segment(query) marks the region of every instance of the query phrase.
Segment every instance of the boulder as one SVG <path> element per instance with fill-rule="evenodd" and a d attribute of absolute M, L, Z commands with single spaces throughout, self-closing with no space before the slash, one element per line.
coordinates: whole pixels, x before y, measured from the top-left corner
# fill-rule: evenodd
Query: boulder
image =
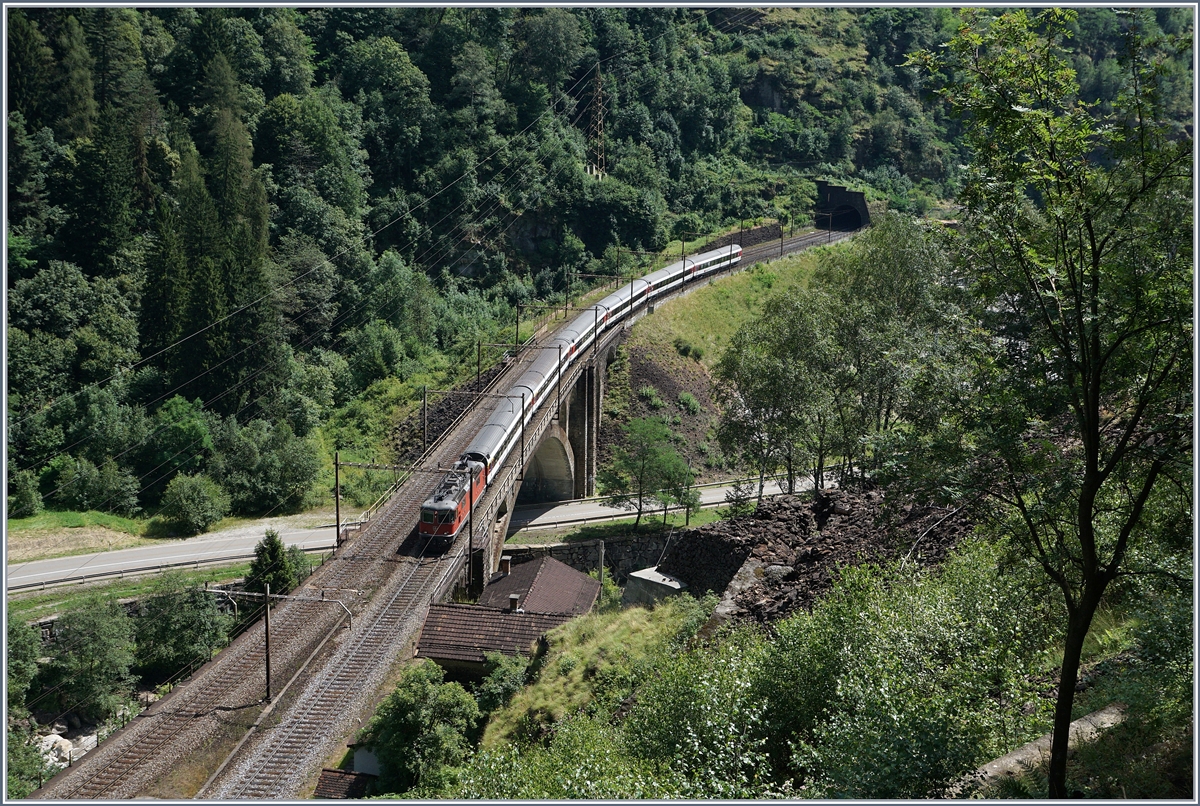
<path fill-rule="evenodd" d="M 769 565 L 764 570 L 765 576 L 773 581 L 777 582 L 781 581 L 794 572 L 793 567 L 786 565 Z"/>
<path fill-rule="evenodd" d="M 57 734 L 50 734 L 39 740 L 39 749 L 42 755 L 52 762 L 68 763 L 73 747 L 73 742 Z"/>

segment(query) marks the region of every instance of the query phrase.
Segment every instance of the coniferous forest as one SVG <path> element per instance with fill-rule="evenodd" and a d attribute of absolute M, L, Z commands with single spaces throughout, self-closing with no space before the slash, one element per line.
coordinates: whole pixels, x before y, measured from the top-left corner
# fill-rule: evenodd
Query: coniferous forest
<path fill-rule="evenodd" d="M 200 526 L 223 515 L 290 511 L 328 499 L 324 483 L 334 450 L 385 460 L 387 422 L 422 383 L 448 384 L 464 374 L 477 343 L 510 339 L 515 305 L 561 299 L 581 276 L 626 273 L 633 254 L 756 219 L 803 223 L 811 213 L 814 177 L 845 182 L 902 211 L 923 213 L 960 187 L 960 126 L 905 60 L 909 52 L 948 40 L 957 22 L 949 9 L 736 9 L 104 8 L 13 8 L 8 19 L 8 481 L 10 518 L 49 508 L 167 515 Z M 1085 96 L 1104 106 L 1117 97 L 1122 29 L 1116 14 L 1098 10 L 1080 15 L 1074 61 Z M 1150 20 L 1169 35 L 1188 25 L 1184 9 L 1164 9 Z M 1191 88 L 1179 82 L 1169 102 L 1185 111 Z"/>

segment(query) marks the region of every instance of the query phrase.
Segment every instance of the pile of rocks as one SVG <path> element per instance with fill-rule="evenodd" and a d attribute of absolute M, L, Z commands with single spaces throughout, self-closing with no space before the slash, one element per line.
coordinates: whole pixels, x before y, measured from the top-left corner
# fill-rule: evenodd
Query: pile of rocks
<path fill-rule="evenodd" d="M 707 525 L 683 534 L 670 549 L 658 569 L 686 581 L 693 592 L 722 591 L 746 561 L 755 563 L 754 581 L 733 595 L 729 614 L 735 619 L 770 623 L 801 609 L 809 609 L 830 589 L 838 567 L 906 558 L 921 565 L 935 565 L 972 527 L 961 512 L 906 504 L 885 508 L 885 494 L 879 489 L 851 490 L 824 490 L 810 500 L 790 495 L 762 501 L 753 515 Z"/>

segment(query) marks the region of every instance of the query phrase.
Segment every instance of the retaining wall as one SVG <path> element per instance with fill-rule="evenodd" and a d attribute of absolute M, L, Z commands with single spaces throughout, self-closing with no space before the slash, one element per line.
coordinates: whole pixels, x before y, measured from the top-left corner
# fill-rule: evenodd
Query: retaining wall
<path fill-rule="evenodd" d="M 673 543 L 684 531 L 677 530 L 673 533 L 656 533 L 644 535 L 629 535 L 575 542 L 538 545 L 505 545 L 503 554 L 512 556 L 512 565 L 530 561 L 542 556 L 549 556 L 584 573 L 595 571 L 599 564 L 600 542 L 604 542 L 604 559 L 607 570 L 618 583 L 623 585 L 630 573 L 656 565 L 669 539 Z"/>

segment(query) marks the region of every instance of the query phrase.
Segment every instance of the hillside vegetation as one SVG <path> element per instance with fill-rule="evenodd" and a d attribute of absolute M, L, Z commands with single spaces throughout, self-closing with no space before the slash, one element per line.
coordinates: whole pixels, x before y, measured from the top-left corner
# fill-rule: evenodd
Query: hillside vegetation
<path fill-rule="evenodd" d="M 815 176 L 847 181 L 898 208 L 919 212 L 959 187 L 960 129 L 905 61 L 908 51 L 945 41 L 958 23 L 951 9 L 768 9 L 14 8 L 8 19 L 8 265 L 9 515 L 24 516 L 48 508 L 163 516 L 170 531 L 223 514 L 254 515 L 296 510 L 327 499 L 333 450 L 352 458 L 389 459 L 388 432 L 424 384 L 443 387 L 467 376 L 476 342 L 507 342 L 515 306 L 578 291 L 579 274 L 613 275 L 634 269 L 629 250 L 661 251 L 670 241 L 765 216 L 802 224 L 810 213 Z M 1120 88 L 1113 75 L 1124 37 L 1119 16 L 1100 8 L 1080 15 L 1077 64 L 1088 98 L 1111 104 Z M 1147 20 L 1169 34 L 1187 27 L 1183 9 L 1163 9 Z M 1186 104 L 1191 85 L 1179 74 L 1168 87 L 1170 103 Z M 354 498 L 370 499 L 371 483 L 348 478 Z M 584 166 L 602 162 L 604 179 L 590 177 Z"/>

